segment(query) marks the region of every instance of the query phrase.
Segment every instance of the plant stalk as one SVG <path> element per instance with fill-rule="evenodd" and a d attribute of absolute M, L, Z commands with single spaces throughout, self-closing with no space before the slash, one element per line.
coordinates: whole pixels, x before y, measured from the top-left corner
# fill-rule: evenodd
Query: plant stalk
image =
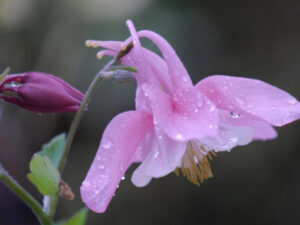
<path fill-rule="evenodd" d="M 16 194 L 20 199 L 24 201 L 24 202 L 32 211 L 36 216 L 41 224 L 44 225 L 53 225 L 51 218 L 50 218 L 44 213 L 42 208 L 40 204 L 21 186 L 14 180 L 2 166 L 0 163 L 0 180 Z"/>

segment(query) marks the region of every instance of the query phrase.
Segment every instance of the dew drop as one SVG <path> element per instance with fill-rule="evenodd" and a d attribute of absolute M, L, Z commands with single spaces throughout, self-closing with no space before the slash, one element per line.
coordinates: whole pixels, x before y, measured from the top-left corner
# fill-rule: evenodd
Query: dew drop
<path fill-rule="evenodd" d="M 88 187 L 90 186 L 90 182 L 88 181 L 84 181 L 83 184 L 83 186 Z"/>
<path fill-rule="evenodd" d="M 154 155 L 155 160 L 159 155 L 159 152 L 157 150 Z"/>
<path fill-rule="evenodd" d="M 22 86 L 22 84 L 20 83 L 18 83 L 14 81 L 10 82 L 9 82 L 4 85 L 4 87 L 10 87 L 17 88 Z"/>
<path fill-rule="evenodd" d="M 104 138 L 102 142 L 102 148 L 107 149 L 111 148 L 111 147 L 113 144 L 112 140 L 108 138 Z"/>
<path fill-rule="evenodd" d="M 185 76 L 183 76 L 182 79 L 182 81 L 187 82 L 188 80 L 189 79 Z"/>
<path fill-rule="evenodd" d="M 294 98 L 291 98 L 287 100 L 288 103 L 292 105 L 296 104 L 297 102 L 298 101 Z"/>
<path fill-rule="evenodd" d="M 125 176 L 122 176 L 121 180 L 125 180 Z"/>
<path fill-rule="evenodd" d="M 99 194 L 100 192 L 99 188 L 96 187 L 94 192 L 95 194 Z"/>
<path fill-rule="evenodd" d="M 228 144 L 233 144 L 237 142 L 239 139 L 239 138 L 235 136 L 235 137 L 230 138 L 228 142 L 230 143 Z"/>
<path fill-rule="evenodd" d="M 293 114 L 294 113 L 288 112 L 283 116 L 282 120 L 282 124 L 284 124 L 289 123 L 289 122 L 294 120 L 295 118 Z"/>
<path fill-rule="evenodd" d="M 119 167 L 120 171 L 123 172 L 124 168 L 124 164 L 122 162 Z"/>
<path fill-rule="evenodd" d="M 98 167 L 100 170 L 101 168 L 101 170 L 105 168 L 106 167 L 102 164 L 101 163 Z"/>
<path fill-rule="evenodd" d="M 182 134 L 178 133 L 175 138 L 178 140 L 182 140 L 183 138 Z"/>
<path fill-rule="evenodd" d="M 216 108 L 215 105 L 211 105 L 210 108 L 211 113 L 212 112 L 215 111 Z"/>
<path fill-rule="evenodd" d="M 231 117 L 235 119 L 239 118 L 240 116 L 240 114 L 232 112 L 230 112 Z"/>

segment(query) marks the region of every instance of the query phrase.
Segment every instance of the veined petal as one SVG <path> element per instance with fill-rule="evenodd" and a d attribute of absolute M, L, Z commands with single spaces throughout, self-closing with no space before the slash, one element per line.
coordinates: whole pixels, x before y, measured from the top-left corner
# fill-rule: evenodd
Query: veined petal
<path fill-rule="evenodd" d="M 126 170 L 131 164 L 138 147 L 140 143 L 148 132 L 153 129 L 152 121 L 152 117 L 142 112 L 134 111 L 125 112 L 116 116 L 109 124 L 105 130 L 102 138 L 101 143 L 95 158 L 81 187 L 81 196 L 86 205 L 92 210 L 96 212 L 104 212 L 111 199 L 114 195 L 116 189 Z"/>
<path fill-rule="evenodd" d="M 241 145 L 246 145 L 250 143 L 252 141 L 253 137 L 253 131 L 250 127 L 242 126 L 232 126 L 223 120 L 219 125 L 219 131 L 217 136 L 213 138 L 207 137 L 195 142 L 199 144 L 199 145 L 203 145 L 207 150 L 214 150 L 215 152 L 222 151 L 229 151 L 236 146 Z"/>
<path fill-rule="evenodd" d="M 219 110 L 219 113 L 223 116 L 230 125 L 235 126 L 245 126 L 250 127 L 253 131 L 253 139 L 256 140 L 266 140 L 273 139 L 277 137 L 277 133 L 275 129 L 270 125 L 266 122 L 250 114 L 246 113 L 240 114 L 223 110 Z"/>
<path fill-rule="evenodd" d="M 166 175 L 173 171 L 177 166 L 181 160 L 186 148 L 186 142 L 181 142 L 175 141 L 171 139 L 158 127 L 156 127 L 155 132 L 156 133 L 152 133 L 152 146 L 150 151 L 147 157 L 135 171 L 132 176 L 132 182 L 137 186 L 141 187 L 147 185 L 150 181 L 152 177 L 158 178 Z"/>
<path fill-rule="evenodd" d="M 235 77 L 219 75 L 213 75 L 202 80 L 195 86 L 198 90 L 208 96 L 210 100 L 216 104 L 218 108 L 229 110 L 237 110 L 238 113 L 246 112 L 275 126 L 282 126 L 300 118 L 300 103 L 292 96 L 286 92 L 276 87 L 259 80 L 247 78 Z"/>
<path fill-rule="evenodd" d="M 159 124 L 166 134 L 174 140 L 183 141 L 187 141 L 191 139 L 200 139 L 206 136 L 213 136 L 217 134 L 218 116 L 215 105 L 203 95 L 194 89 L 195 88 L 185 89 L 183 92 L 179 91 L 174 94 L 174 99 L 172 99 L 162 90 L 150 85 L 144 84 L 141 88 L 149 99 L 151 103 L 153 111 L 154 124 Z"/>

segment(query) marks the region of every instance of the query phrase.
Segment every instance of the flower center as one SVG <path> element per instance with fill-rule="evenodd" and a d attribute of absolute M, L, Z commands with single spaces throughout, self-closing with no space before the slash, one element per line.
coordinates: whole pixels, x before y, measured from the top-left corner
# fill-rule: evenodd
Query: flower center
<path fill-rule="evenodd" d="M 216 156 L 216 154 L 213 150 L 209 151 L 202 146 L 199 146 L 195 143 L 191 141 L 188 141 L 185 153 L 182 158 L 181 168 L 180 168 L 183 175 L 192 183 L 198 186 L 205 180 L 209 178 L 213 177 L 212 170 L 211 172 L 210 164 L 208 159 L 212 160 L 212 156 Z M 180 172 L 179 168 L 174 169 L 175 174 L 179 175 L 181 173 Z"/>

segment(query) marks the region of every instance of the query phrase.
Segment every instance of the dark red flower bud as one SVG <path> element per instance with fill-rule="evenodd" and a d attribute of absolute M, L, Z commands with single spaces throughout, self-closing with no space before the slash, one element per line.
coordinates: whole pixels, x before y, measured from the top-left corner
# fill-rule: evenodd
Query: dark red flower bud
<path fill-rule="evenodd" d="M 3 81 L 0 85 L 0 98 L 10 103 L 15 104 L 23 108 L 34 111 L 44 113 L 69 112 L 76 111 L 79 109 L 80 105 L 84 98 L 84 94 L 79 91 L 64 81 L 52 75 L 44 73 L 38 72 L 28 72 L 26 73 L 7 75 Z"/>

